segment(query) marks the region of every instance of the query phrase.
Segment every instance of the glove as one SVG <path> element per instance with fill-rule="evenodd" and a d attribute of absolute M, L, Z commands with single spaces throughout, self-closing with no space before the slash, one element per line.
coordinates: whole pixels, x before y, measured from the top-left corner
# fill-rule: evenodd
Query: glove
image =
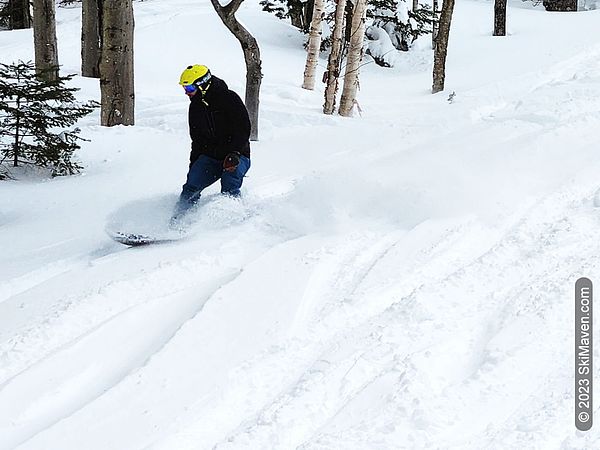
<path fill-rule="evenodd" d="M 240 160 L 240 156 L 241 156 L 239 152 L 232 152 L 227 155 L 224 160 L 223 165 L 223 169 L 228 172 L 231 172 L 235 171 L 239 164 Z"/>

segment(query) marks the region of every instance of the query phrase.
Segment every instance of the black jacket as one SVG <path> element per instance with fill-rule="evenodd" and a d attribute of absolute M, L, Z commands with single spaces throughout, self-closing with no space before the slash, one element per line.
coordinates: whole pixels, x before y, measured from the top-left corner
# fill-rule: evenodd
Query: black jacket
<path fill-rule="evenodd" d="M 227 154 L 234 152 L 238 152 L 250 158 L 250 147 L 249 143 L 250 129 L 250 122 L 247 110 L 243 102 L 235 92 L 230 90 L 224 81 L 212 75 L 210 86 L 204 95 L 199 91 L 190 98 L 189 117 L 189 125 L 192 142 L 192 149 L 190 157 L 190 165 L 194 163 L 199 156 L 203 154 L 219 160 L 224 160 Z"/>

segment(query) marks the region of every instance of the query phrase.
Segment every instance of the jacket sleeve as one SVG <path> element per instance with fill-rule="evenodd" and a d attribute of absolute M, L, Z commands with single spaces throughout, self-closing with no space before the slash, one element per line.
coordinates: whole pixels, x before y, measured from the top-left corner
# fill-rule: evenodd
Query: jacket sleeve
<path fill-rule="evenodd" d="M 230 140 L 228 143 L 227 148 L 228 152 L 233 152 L 235 151 L 245 153 L 249 145 L 250 132 L 251 126 L 248 112 L 240 97 L 234 92 L 230 90 L 229 109 L 228 113 L 231 123 Z"/>

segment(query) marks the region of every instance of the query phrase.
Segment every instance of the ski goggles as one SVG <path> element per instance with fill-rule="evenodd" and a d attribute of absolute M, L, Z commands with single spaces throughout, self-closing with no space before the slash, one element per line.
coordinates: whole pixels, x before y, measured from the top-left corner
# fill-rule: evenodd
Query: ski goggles
<path fill-rule="evenodd" d="M 183 87 L 186 93 L 194 93 L 198 88 L 196 85 L 192 84 L 188 85 L 184 85 Z"/>

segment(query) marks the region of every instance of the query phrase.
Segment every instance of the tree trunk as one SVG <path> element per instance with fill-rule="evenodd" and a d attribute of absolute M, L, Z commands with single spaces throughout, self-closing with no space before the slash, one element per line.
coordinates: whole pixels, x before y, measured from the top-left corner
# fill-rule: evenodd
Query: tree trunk
<path fill-rule="evenodd" d="M 301 30 L 303 26 L 303 5 L 301 0 L 292 0 L 288 2 L 288 6 L 290 21 L 293 26 Z"/>
<path fill-rule="evenodd" d="M 345 13 L 345 25 L 344 42 L 344 46 L 347 47 L 350 41 L 352 33 L 352 26 L 353 16 L 355 8 L 355 4 L 357 3 L 357 0 L 350 0 L 346 2 Z"/>
<path fill-rule="evenodd" d="M 412 9 L 413 12 L 416 12 L 418 10 L 419 6 L 419 0 L 413 0 Z"/>
<path fill-rule="evenodd" d="M 495 0 L 494 7 L 494 29 L 493 36 L 506 36 L 506 12 L 507 0 Z"/>
<path fill-rule="evenodd" d="M 101 125 L 105 126 L 124 125 L 134 125 L 134 108 L 135 104 L 134 83 L 134 58 L 133 51 L 134 23 L 132 0 L 104 0 L 103 15 L 102 60 L 100 64 L 101 110 Z"/>
<path fill-rule="evenodd" d="M 344 29 L 344 24 L 346 4 L 346 0 L 337 0 L 334 29 L 332 39 L 332 45 L 329 57 L 326 78 L 325 101 L 323 111 L 326 114 L 333 114 L 335 107 L 342 56 Z"/>
<path fill-rule="evenodd" d="M 15 137 L 15 141 L 13 145 L 13 149 L 14 153 L 13 158 L 13 167 L 18 167 L 18 157 L 20 153 L 20 117 L 20 113 L 21 112 L 17 112 L 16 116 Z M 16 102 L 16 111 L 20 111 L 20 99 L 21 98 L 17 97 Z"/>
<path fill-rule="evenodd" d="M 346 65 L 344 80 L 344 85 L 341 98 L 339 110 L 339 114 L 346 117 L 351 116 L 352 110 L 355 103 L 356 96 L 359 80 L 359 70 L 363 52 L 363 46 L 365 30 L 366 8 L 366 0 L 358 0 L 355 7 L 352 23 L 352 30 Z"/>
<path fill-rule="evenodd" d="M 445 0 L 440 14 L 439 33 L 436 39 L 436 43 L 434 51 L 433 82 L 432 89 L 432 93 L 436 93 L 444 90 L 445 74 L 445 67 L 447 52 L 448 42 L 453 11 L 455 0 Z"/>
<path fill-rule="evenodd" d="M 56 31 L 55 8 L 54 0 L 33 0 L 33 12 L 34 43 L 36 72 L 40 78 L 48 80 L 55 81 L 58 76 L 58 56 Z"/>
<path fill-rule="evenodd" d="M 8 0 L 9 28 L 10 30 L 31 28 L 32 24 L 32 20 L 30 10 L 29 0 Z"/>
<path fill-rule="evenodd" d="M 82 22 L 81 45 L 81 54 L 82 62 L 81 66 L 82 76 L 87 77 L 96 78 L 100 78 L 100 71 L 99 67 L 101 58 L 102 40 L 102 0 L 82 0 Z"/>
<path fill-rule="evenodd" d="M 258 125 L 260 92 L 260 88 L 262 77 L 260 50 L 256 39 L 250 34 L 248 30 L 237 21 L 235 14 L 244 0 L 233 0 L 226 6 L 221 6 L 218 0 L 210 0 L 214 8 L 224 24 L 239 41 L 243 51 L 246 67 L 246 81 L 245 104 L 249 114 L 251 125 L 250 141 L 258 141 Z"/>
<path fill-rule="evenodd" d="M 324 0 L 315 0 L 314 5 L 313 17 L 311 23 L 307 57 L 304 75 L 303 89 L 314 90 L 315 84 L 315 74 L 319 59 L 322 30 L 322 20 L 324 13 Z"/>
<path fill-rule="evenodd" d="M 432 6 L 433 12 L 432 35 L 432 49 L 436 49 L 436 43 L 439 32 L 439 23 L 438 10 L 439 12 L 438 0 L 433 0 L 433 4 Z"/>
<path fill-rule="evenodd" d="M 323 1 L 321 0 L 308 0 L 304 3 L 303 16 L 303 29 L 305 32 L 309 32 L 313 17 L 314 16 L 315 4 L 316 1 Z"/>

